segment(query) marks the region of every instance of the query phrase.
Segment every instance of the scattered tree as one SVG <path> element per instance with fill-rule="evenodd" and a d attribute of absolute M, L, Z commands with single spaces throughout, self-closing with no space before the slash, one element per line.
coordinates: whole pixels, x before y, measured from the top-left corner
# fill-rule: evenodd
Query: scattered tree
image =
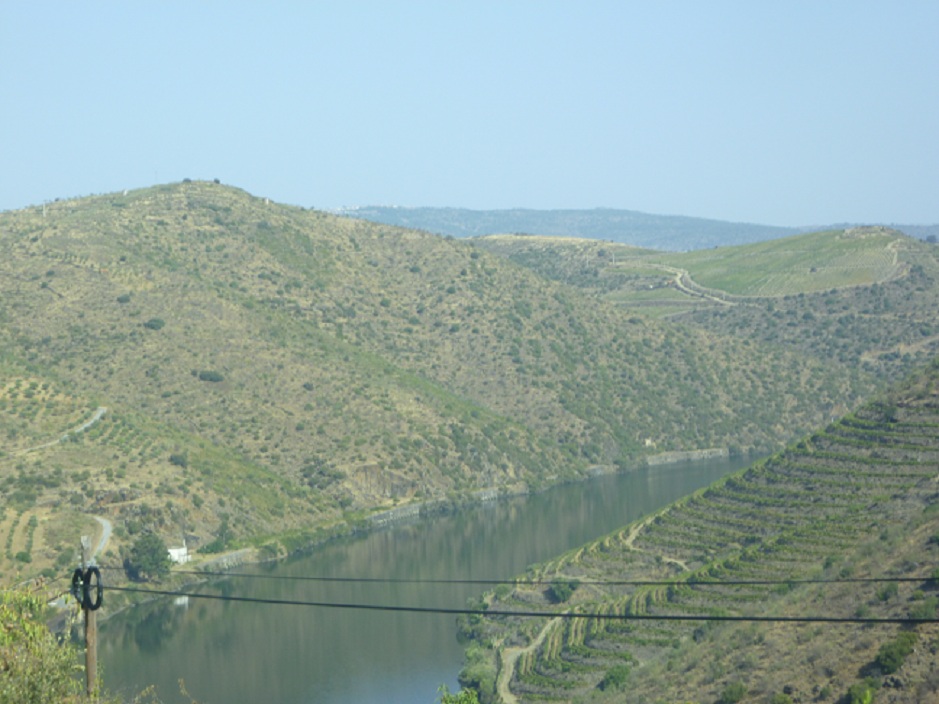
<path fill-rule="evenodd" d="M 129 577 L 134 580 L 147 579 L 158 579 L 169 573 L 170 565 L 170 559 L 166 544 L 159 536 L 151 532 L 142 535 L 137 539 L 131 549 L 130 555 L 125 562 L 125 570 Z"/>
<path fill-rule="evenodd" d="M 575 580 L 571 580 L 555 579 L 550 586 L 548 590 L 548 595 L 554 603 L 564 603 L 568 601 L 576 589 L 579 585 L 579 581 Z"/>

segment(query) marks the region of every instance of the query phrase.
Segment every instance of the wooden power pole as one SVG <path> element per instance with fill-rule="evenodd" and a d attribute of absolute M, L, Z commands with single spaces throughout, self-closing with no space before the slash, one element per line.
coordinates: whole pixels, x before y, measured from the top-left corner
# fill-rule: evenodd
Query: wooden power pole
<path fill-rule="evenodd" d="M 86 649 L 85 656 L 86 692 L 89 698 L 93 696 L 96 690 L 97 656 L 97 634 L 96 611 L 90 608 L 86 598 L 82 605 L 84 620 L 84 625 Z M 91 539 L 87 536 L 81 536 L 81 561 L 83 574 L 88 575 L 88 562 L 91 558 Z M 85 593 L 88 593 L 88 585 L 85 585 Z"/>

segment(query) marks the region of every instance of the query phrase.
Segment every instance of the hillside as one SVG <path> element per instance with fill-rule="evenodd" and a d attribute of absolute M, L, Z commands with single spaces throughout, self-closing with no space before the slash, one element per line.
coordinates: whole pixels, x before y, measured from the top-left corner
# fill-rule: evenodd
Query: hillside
<path fill-rule="evenodd" d="M 939 539 L 936 469 L 939 458 L 939 360 L 887 394 L 773 456 L 655 514 L 549 562 L 531 568 L 519 584 L 502 586 L 484 598 L 489 610 L 538 610 L 649 616 L 708 616 L 912 618 L 936 619 L 939 597 L 936 564 Z M 694 621 L 474 618 L 463 623 L 464 634 L 473 639 L 462 680 L 481 689 L 487 701 L 507 701 L 644 702 L 648 701 L 743 702 L 846 701 L 849 688 L 871 687 L 880 702 L 934 702 L 939 694 L 933 659 L 939 644 L 939 625 L 927 624 L 907 628 L 913 636 L 903 636 L 898 625 L 785 623 L 721 623 Z M 904 659 L 889 647 L 909 637 L 917 644 Z M 545 585 L 554 580 L 573 585 L 561 599 Z M 628 584 L 628 580 L 661 581 L 656 585 Z"/>
<path fill-rule="evenodd" d="M 115 522 L 114 556 L 142 530 L 155 529 L 172 542 L 216 550 L 253 544 L 273 555 L 358 525 L 374 511 L 416 502 L 469 500 L 478 489 L 523 490 L 622 466 L 659 452 L 717 448 L 770 450 L 868 395 L 877 384 L 864 373 L 821 359 L 637 316 L 460 241 L 276 204 L 220 184 L 195 182 L 67 201 L 0 215 L 0 489 L 3 493 L 4 568 L 12 578 L 71 564 L 76 532 L 95 526 L 90 512 Z"/>
<path fill-rule="evenodd" d="M 856 228 L 805 234 L 761 243 L 683 253 L 663 253 L 574 238 L 497 236 L 475 239 L 474 244 L 551 278 L 634 312 L 696 326 L 721 335 L 761 341 L 822 359 L 831 359 L 894 380 L 939 354 L 939 324 L 934 313 L 939 303 L 939 248 L 885 228 Z"/>

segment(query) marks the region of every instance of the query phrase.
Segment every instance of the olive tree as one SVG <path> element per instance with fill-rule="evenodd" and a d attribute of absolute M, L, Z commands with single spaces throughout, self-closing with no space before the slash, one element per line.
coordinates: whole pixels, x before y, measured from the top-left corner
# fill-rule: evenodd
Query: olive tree
<path fill-rule="evenodd" d="M 158 579 L 169 573 L 171 563 L 167 547 L 163 539 L 154 533 L 145 533 L 136 540 L 131 549 L 129 557 L 125 561 L 125 570 L 131 579 Z"/>

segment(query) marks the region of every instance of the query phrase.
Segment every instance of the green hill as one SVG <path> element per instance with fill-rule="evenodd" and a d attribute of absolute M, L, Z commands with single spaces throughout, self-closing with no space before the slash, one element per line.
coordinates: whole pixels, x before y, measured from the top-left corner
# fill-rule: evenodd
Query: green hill
<path fill-rule="evenodd" d="M 939 324 L 934 312 L 939 304 L 939 249 L 934 245 L 918 241 L 886 228 L 858 228 L 801 235 L 762 243 L 677 254 L 654 252 L 587 240 L 564 238 L 499 236 L 473 240 L 480 247 L 631 311 L 692 325 L 720 335 L 760 341 L 821 359 L 829 359 L 894 380 L 939 354 Z"/>
<path fill-rule="evenodd" d="M 502 701 L 644 702 L 649 701 L 848 701 L 848 690 L 890 688 L 888 702 L 934 702 L 939 688 L 933 662 L 939 639 L 936 623 L 910 627 L 856 623 L 720 623 L 707 621 L 578 619 L 549 618 L 559 610 L 640 617 L 723 616 L 936 619 L 939 600 L 936 563 L 939 540 L 939 513 L 936 502 L 936 467 L 939 460 L 939 361 L 887 395 L 743 471 L 664 510 L 529 571 L 520 584 L 503 586 L 484 597 L 488 610 L 543 610 L 548 618 L 474 617 L 463 624 L 464 634 L 473 639 L 462 680 L 480 688 L 489 702 L 499 690 Z M 912 653 L 901 655 L 906 639 L 917 644 Z M 559 598 L 552 582 L 571 585 Z M 660 584 L 628 584 L 629 580 Z"/>
<path fill-rule="evenodd" d="M 770 450 L 871 393 L 876 383 L 862 372 L 829 360 L 637 316 L 460 241 L 276 204 L 218 184 L 195 182 L 67 201 L 0 215 L 0 482 L 8 575 L 70 564 L 76 530 L 89 527 L 89 512 L 115 520 L 114 555 L 141 530 L 156 529 L 170 541 L 217 548 L 264 544 L 269 555 L 357 525 L 374 511 L 418 502 L 467 500 L 480 489 L 525 490 L 634 462 L 651 453 L 716 448 Z"/>

